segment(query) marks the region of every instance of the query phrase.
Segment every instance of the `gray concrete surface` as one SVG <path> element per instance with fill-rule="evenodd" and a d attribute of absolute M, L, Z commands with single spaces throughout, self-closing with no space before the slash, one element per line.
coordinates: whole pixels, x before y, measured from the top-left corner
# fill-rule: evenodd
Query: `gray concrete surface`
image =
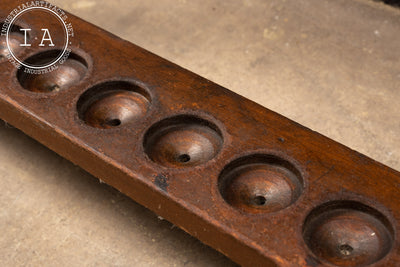
<path fill-rule="evenodd" d="M 331 138 L 365 154 L 400 171 L 400 10 L 367 0 L 252 0 L 222 1 L 200 0 L 152 0 L 146 1 L 132 0 L 52 0 L 55 4 L 89 21 L 261 104 Z M 0 266 L 233 266 L 232 262 L 144 208 L 120 194 L 15 129 L 0 125 L 0 206 L 0 228 L 2 232 L 0 239 Z"/>

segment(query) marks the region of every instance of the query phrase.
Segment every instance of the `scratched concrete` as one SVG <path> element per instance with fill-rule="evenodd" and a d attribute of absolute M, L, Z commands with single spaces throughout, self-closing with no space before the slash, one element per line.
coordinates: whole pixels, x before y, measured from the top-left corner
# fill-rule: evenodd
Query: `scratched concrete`
<path fill-rule="evenodd" d="M 55 4 L 87 20 L 259 103 L 300 123 L 400 171 L 400 34 L 400 10 L 367 0 L 245 0 L 241 1 L 179 0 L 117 0 L 111 1 L 101 0 L 52 0 Z M 0 196 L 0 228 L 2 232 L 0 239 L 0 266 L 30 265 L 35 266 L 159 266 L 234 266 L 232 262 L 152 213 L 58 156 L 15 129 L 2 125 L 0 129 L 0 185 L 2 189 Z"/>

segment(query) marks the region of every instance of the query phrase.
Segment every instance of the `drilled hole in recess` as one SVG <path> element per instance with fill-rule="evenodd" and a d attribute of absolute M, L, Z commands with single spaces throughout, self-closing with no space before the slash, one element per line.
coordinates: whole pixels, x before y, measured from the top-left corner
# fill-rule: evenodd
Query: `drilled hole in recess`
<path fill-rule="evenodd" d="M 290 163 L 283 159 L 273 155 L 259 154 L 255 154 L 238 159 L 227 165 L 219 176 L 218 185 L 220 193 L 227 203 L 240 210 L 250 213 L 265 213 L 278 211 L 287 207 L 294 203 L 302 193 L 303 187 L 303 180 L 299 171 Z"/>
<path fill-rule="evenodd" d="M 150 97 L 146 90 L 128 81 L 110 81 L 96 85 L 85 92 L 78 100 L 77 107 L 79 118 L 87 124 L 93 127 L 106 129 L 120 126 L 128 123 L 137 121 L 145 116 L 150 106 Z"/>
<path fill-rule="evenodd" d="M 265 197 L 263 196 L 256 196 L 254 199 L 254 203 L 259 206 L 265 205 L 266 203 L 267 202 Z"/>
<path fill-rule="evenodd" d="M 106 120 L 105 124 L 110 125 L 108 126 L 113 126 L 113 127 L 121 125 L 121 120 L 119 119 L 109 119 L 111 120 Z"/>
<path fill-rule="evenodd" d="M 348 244 L 344 244 L 339 246 L 339 250 L 342 255 L 347 256 L 351 255 L 351 253 L 352 253 L 354 249 L 349 245 Z"/>
<path fill-rule="evenodd" d="M 386 217 L 376 210 L 361 203 L 353 201 L 333 201 L 324 204 L 313 210 L 308 216 L 303 227 L 303 236 L 306 243 L 313 253 L 321 260 L 326 261 L 337 266 L 365 266 L 376 262 L 388 254 L 393 245 L 394 235 L 393 227 Z"/>
<path fill-rule="evenodd" d="M 145 135 L 144 144 L 145 151 L 151 160 L 166 167 L 177 168 L 194 166 L 205 163 L 215 157 L 222 147 L 223 141 L 222 135 L 216 125 L 208 121 L 192 115 L 179 115 L 174 117 L 165 119 L 152 126 Z"/>
<path fill-rule="evenodd" d="M 39 74 L 26 73 L 22 67 L 19 71 L 18 69 L 17 76 L 18 80 L 24 89 L 34 92 L 42 93 L 57 92 L 66 89 L 79 83 L 88 71 L 87 63 L 83 58 L 72 52 L 63 64 L 57 65 L 57 69 L 50 72 Z M 26 59 L 25 62 L 29 64 L 43 64 L 63 52 L 59 50 L 51 50 L 49 51 L 41 52 Z"/>
<path fill-rule="evenodd" d="M 178 159 L 180 162 L 185 163 L 190 161 L 190 156 L 187 154 L 183 154 L 179 156 Z"/>
<path fill-rule="evenodd" d="M 14 54 L 19 53 L 24 47 L 19 45 L 24 43 L 24 37 L 25 39 L 23 32 L 20 30 L 23 28 L 17 25 L 12 25 L 12 26 L 9 32 L 9 44 L 10 48 Z M 7 46 L 6 35 L 0 35 L 0 61 L 6 59 L 9 54 L 9 51 Z M 5 26 L 3 21 L 1 24 L 0 22 L 0 31 Z M 29 34 L 27 34 L 27 40 L 29 40 Z"/>

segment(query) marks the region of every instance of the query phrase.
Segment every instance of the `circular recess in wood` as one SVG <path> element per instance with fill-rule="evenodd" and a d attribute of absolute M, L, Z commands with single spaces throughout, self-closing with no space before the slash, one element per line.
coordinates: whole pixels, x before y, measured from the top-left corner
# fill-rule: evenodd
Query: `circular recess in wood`
<path fill-rule="evenodd" d="M 394 236 L 394 231 L 390 223 L 385 216 L 376 210 L 361 203 L 353 201 L 334 201 L 325 204 L 313 210 L 307 218 L 303 228 L 303 236 L 306 243 L 310 249 L 320 260 L 328 262 L 337 266 L 366 266 L 376 262 L 384 257 L 390 250 L 393 244 Z"/>
<path fill-rule="evenodd" d="M 303 180 L 299 171 L 289 162 L 274 155 L 258 154 L 243 157 L 227 165 L 220 175 L 218 183 L 220 193 L 227 203 L 240 210 L 250 213 L 265 213 L 278 211 L 287 207 L 296 201 L 302 193 L 303 187 Z"/>
<path fill-rule="evenodd" d="M 45 93 L 61 91 L 77 84 L 83 79 L 88 70 L 86 61 L 81 57 L 72 52 L 63 64 L 57 64 L 57 69 L 53 70 L 50 72 L 38 74 L 33 74 L 24 72 L 24 68 L 21 68 L 17 73 L 18 80 L 23 88 L 32 92 Z M 25 60 L 26 63 L 31 64 L 43 64 L 63 52 L 59 50 L 50 50 L 48 51 L 42 52 L 32 56 Z"/>
<path fill-rule="evenodd" d="M 9 33 L 9 45 L 14 54 L 20 52 L 24 47 L 19 45 L 24 43 L 24 35 L 22 31 L 20 31 L 21 27 L 16 25 L 13 25 L 10 30 Z M 7 45 L 6 35 L 1 35 L 0 38 L 0 61 L 6 60 L 8 55 L 9 55 L 9 51 Z M 5 23 L 0 23 L 0 31 L 3 27 Z M 29 36 L 27 33 L 27 40 L 29 40 Z"/>
<path fill-rule="evenodd" d="M 109 81 L 94 86 L 86 91 L 80 98 L 77 105 L 79 118 L 92 127 L 107 129 L 116 127 L 139 120 L 145 116 L 151 104 L 150 97 L 146 90 L 134 84 L 127 81 Z"/>
<path fill-rule="evenodd" d="M 192 115 L 181 115 L 165 119 L 152 126 L 145 135 L 144 144 L 145 151 L 151 160 L 166 167 L 178 168 L 194 166 L 202 164 L 214 158 L 220 150 L 223 144 L 222 134 L 216 125 L 208 121 Z"/>

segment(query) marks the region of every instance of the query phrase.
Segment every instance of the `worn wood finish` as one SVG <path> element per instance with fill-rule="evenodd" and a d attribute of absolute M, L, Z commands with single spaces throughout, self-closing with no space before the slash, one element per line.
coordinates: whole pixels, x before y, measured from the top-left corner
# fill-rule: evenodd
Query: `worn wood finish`
<path fill-rule="evenodd" d="M 17 71 L 4 57 L 0 64 L 0 117 L 99 178 L 244 266 L 314 266 L 334 264 L 340 266 L 397 266 L 400 262 L 399 234 L 400 202 L 398 197 L 399 173 L 261 106 L 180 67 L 77 18 L 71 17 L 77 37 L 72 46 L 72 54 L 63 67 L 44 75 L 29 75 Z M 33 47 L 19 51 L 19 57 L 35 62 L 47 57 L 56 50 L 38 53 Z M 0 17 L 3 21 L 14 1 L 3 1 L 0 5 Z M 23 23 L 27 25 L 40 25 L 40 16 Z M 22 40 L 16 29 L 13 44 L 17 45 Z"/>

